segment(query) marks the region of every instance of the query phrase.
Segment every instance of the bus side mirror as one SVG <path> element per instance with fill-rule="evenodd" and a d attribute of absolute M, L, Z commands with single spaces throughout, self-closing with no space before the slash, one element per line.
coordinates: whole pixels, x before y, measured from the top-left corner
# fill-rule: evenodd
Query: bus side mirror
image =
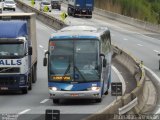
<path fill-rule="evenodd" d="M 30 45 L 28 49 L 28 54 L 31 55 L 32 55 L 32 47 Z"/>
<path fill-rule="evenodd" d="M 43 60 L 43 66 L 47 66 L 47 59 L 46 56 Z"/>
<path fill-rule="evenodd" d="M 102 52 L 100 55 L 102 58 L 103 56 L 103 67 L 106 67 L 107 65 L 107 59 L 106 61 L 105 56 Z"/>
<path fill-rule="evenodd" d="M 107 62 L 105 58 L 103 60 L 103 67 L 106 67 L 107 66 Z"/>
<path fill-rule="evenodd" d="M 46 55 L 49 54 L 49 51 L 46 51 L 45 54 L 45 56 L 43 60 L 43 66 L 47 66 L 47 60 Z"/>

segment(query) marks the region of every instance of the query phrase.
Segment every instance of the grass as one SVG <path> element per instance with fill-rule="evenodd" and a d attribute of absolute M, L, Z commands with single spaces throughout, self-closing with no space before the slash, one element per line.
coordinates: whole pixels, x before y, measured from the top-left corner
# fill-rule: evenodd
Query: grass
<path fill-rule="evenodd" d="M 127 16 L 131 17 L 145 21 L 152 22 L 150 23 L 160 24 L 160 0 L 95 0 L 95 7 L 109 11 L 114 12 Z"/>

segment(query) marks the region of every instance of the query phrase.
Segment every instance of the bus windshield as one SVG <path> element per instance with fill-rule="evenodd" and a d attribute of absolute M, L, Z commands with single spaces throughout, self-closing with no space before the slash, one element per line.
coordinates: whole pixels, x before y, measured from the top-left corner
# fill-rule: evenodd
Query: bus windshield
<path fill-rule="evenodd" d="M 99 41 L 97 40 L 59 40 L 55 41 L 50 41 L 50 46 L 49 50 L 50 54 L 49 61 L 49 71 L 50 81 L 58 81 L 73 82 L 71 81 L 78 82 L 82 82 L 99 81 L 100 79 L 100 74 L 98 68 L 99 62 L 98 57 L 99 45 Z"/>

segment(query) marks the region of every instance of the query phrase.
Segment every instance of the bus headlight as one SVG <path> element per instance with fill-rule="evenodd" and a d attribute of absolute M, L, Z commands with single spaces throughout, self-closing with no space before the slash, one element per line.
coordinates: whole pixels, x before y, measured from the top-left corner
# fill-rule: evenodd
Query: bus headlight
<path fill-rule="evenodd" d="M 55 87 L 50 87 L 49 89 L 53 91 L 57 91 L 57 88 Z"/>
<path fill-rule="evenodd" d="M 101 89 L 98 87 L 91 87 L 92 92 L 93 91 L 97 91 Z"/>

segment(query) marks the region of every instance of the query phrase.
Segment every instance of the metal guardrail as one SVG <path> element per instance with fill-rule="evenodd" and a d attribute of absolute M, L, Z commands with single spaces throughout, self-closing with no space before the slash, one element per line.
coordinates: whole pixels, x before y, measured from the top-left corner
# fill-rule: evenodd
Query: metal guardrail
<path fill-rule="evenodd" d="M 128 69 L 130 73 L 134 76 L 138 74 L 141 76 L 136 80 L 138 81 L 137 86 L 130 94 L 127 94 L 120 99 L 117 100 L 114 104 L 110 106 L 105 110 L 101 113 L 104 114 L 113 114 L 118 113 L 118 108 L 123 108 L 119 110 L 122 110 L 121 113 L 125 113 L 127 111 L 131 109 L 125 110 L 124 111 L 125 107 L 124 106 L 128 105 L 128 107 L 133 108 L 137 110 L 137 112 L 139 112 L 141 105 L 138 105 L 142 103 L 142 96 L 143 92 L 142 90 L 144 85 L 144 81 L 145 73 L 140 61 L 138 61 L 133 57 L 127 53 L 120 49 L 116 46 L 113 46 L 114 53 L 115 55 L 115 59 L 116 59 Z M 40 11 L 22 2 L 17 0 L 17 5 L 23 10 L 27 12 L 35 12 L 37 16 L 37 19 L 41 20 L 43 23 L 57 30 L 62 28 L 66 26 L 68 26 L 62 22 L 63 21 L 58 20 L 52 16 L 48 15 L 47 14 Z M 98 117 L 98 120 L 104 120 L 104 117 L 98 114 L 96 115 L 94 115 L 87 118 L 87 120 L 97 120 Z M 138 103 L 139 104 L 135 106 L 135 98 L 137 98 Z M 131 103 L 133 102 L 134 104 Z"/>
<path fill-rule="evenodd" d="M 136 106 L 138 103 L 138 98 L 136 96 L 136 98 L 126 105 L 118 109 L 119 113 L 119 115 L 125 114 L 126 113 Z"/>

